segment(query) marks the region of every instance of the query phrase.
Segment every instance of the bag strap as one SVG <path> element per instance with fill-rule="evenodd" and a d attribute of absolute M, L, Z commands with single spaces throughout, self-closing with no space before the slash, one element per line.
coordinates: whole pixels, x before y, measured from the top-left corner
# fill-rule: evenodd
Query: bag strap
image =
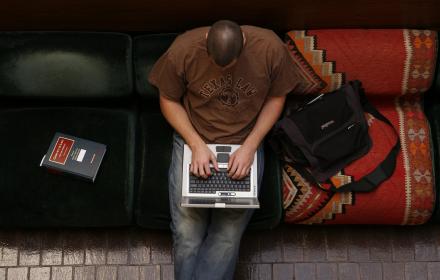
<path fill-rule="evenodd" d="M 317 181 L 313 175 L 303 166 L 302 165 L 293 163 L 292 166 L 301 176 L 309 182 L 312 183 L 320 189 L 326 192 L 336 192 L 325 188 L 321 186 L 321 183 Z M 331 187 L 335 187 L 334 186 L 330 179 L 327 179 L 326 183 L 327 182 Z"/>
<path fill-rule="evenodd" d="M 399 135 L 390 121 L 384 116 L 368 101 L 359 81 L 350 82 L 359 94 L 361 104 L 365 112 L 369 113 L 379 120 L 390 126 L 393 130 L 395 132 L 397 141 L 383 161 L 371 172 L 360 179 L 337 188 L 333 185 L 329 188 L 333 192 L 347 192 L 351 191 L 356 192 L 371 192 L 392 175 L 395 169 L 398 154 L 401 148 L 400 138 Z"/>

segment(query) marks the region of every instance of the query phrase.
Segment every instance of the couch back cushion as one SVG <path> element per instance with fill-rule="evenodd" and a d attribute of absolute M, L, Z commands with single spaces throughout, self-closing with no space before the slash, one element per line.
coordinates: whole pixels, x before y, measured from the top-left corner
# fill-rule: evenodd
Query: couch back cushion
<path fill-rule="evenodd" d="M 435 78 L 433 89 L 434 92 L 439 92 L 440 90 L 440 56 L 438 53 L 437 55 L 438 59 L 437 60 L 437 64 Z M 438 50 L 438 46 L 437 44 L 437 48 Z"/>
<path fill-rule="evenodd" d="M 362 82 L 367 94 L 386 96 L 394 96 L 408 94 L 422 93 L 429 89 L 433 82 L 437 50 L 437 32 L 429 30 L 389 29 L 356 29 L 334 30 L 294 30 L 287 33 L 285 39 L 293 58 L 309 73 L 322 79 L 325 83 L 320 92 L 324 93 L 337 89 L 346 81 L 358 79 Z"/>
<path fill-rule="evenodd" d="M 154 100 L 158 99 L 158 90 L 148 82 L 148 76 L 154 64 L 169 47 L 177 36 L 179 34 L 173 33 L 169 33 L 167 34 L 156 34 L 139 36 L 134 39 L 134 59 L 136 83 L 136 92 L 146 99 L 150 100 Z"/>
<path fill-rule="evenodd" d="M 78 98 L 122 97 L 132 94 L 132 47 L 130 36 L 118 33 L 80 32 L 7 32 L 0 34 L 0 96 L 27 98 L 43 98 L 47 97 Z"/>

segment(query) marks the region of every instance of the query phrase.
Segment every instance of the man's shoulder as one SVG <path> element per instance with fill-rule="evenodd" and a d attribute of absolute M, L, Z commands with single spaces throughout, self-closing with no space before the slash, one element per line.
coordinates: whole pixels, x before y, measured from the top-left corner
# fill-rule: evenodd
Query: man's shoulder
<path fill-rule="evenodd" d="M 248 25 L 243 25 L 241 27 L 244 33 L 249 35 L 247 36 L 250 36 L 255 37 L 259 39 L 268 40 L 272 40 L 279 41 L 280 39 L 278 35 L 273 31 L 272 30 L 260 27 Z"/>
<path fill-rule="evenodd" d="M 269 29 L 254 26 L 250 26 L 242 26 L 242 29 L 246 37 L 246 41 L 250 51 L 259 53 L 264 52 L 276 52 L 280 51 L 284 48 L 284 44 L 280 37 L 273 31 Z"/>
<path fill-rule="evenodd" d="M 209 27 L 200 27 L 198 28 L 192 29 L 178 35 L 173 44 L 174 45 L 176 45 L 180 47 L 190 47 L 203 44 L 205 42 L 206 36 L 207 31 L 208 33 Z"/>
<path fill-rule="evenodd" d="M 203 50 L 205 47 L 205 35 L 208 29 L 207 27 L 199 27 L 201 28 L 196 28 L 185 32 L 178 35 L 174 41 L 171 45 L 168 50 L 168 55 L 175 58 L 180 57 L 180 58 L 190 56 L 195 52 Z"/>

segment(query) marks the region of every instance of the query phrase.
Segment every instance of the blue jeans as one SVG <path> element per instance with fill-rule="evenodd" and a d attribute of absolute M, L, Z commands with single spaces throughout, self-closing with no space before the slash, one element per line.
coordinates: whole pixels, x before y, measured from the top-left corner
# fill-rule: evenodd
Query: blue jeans
<path fill-rule="evenodd" d="M 170 207 L 172 219 L 171 228 L 173 234 L 175 277 L 177 279 L 233 279 L 235 267 L 237 260 L 241 237 L 253 213 L 252 209 L 220 209 L 198 208 L 186 208 L 180 206 L 181 198 L 183 149 L 184 141 L 176 132 L 174 138 L 172 160 L 169 172 L 169 183 Z M 258 165 L 258 188 L 260 187 L 264 166 L 264 152 L 261 144 L 257 151 Z"/>

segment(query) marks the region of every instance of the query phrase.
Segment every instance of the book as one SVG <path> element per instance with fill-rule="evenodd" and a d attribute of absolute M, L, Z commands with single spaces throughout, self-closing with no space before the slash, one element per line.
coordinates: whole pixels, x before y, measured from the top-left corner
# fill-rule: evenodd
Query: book
<path fill-rule="evenodd" d="M 72 174 L 83 178 L 90 181 L 94 182 L 103 159 L 106 152 L 106 145 L 92 141 L 57 132 L 54 136 L 47 152 L 44 156 L 40 164 L 40 166 L 59 172 Z"/>

